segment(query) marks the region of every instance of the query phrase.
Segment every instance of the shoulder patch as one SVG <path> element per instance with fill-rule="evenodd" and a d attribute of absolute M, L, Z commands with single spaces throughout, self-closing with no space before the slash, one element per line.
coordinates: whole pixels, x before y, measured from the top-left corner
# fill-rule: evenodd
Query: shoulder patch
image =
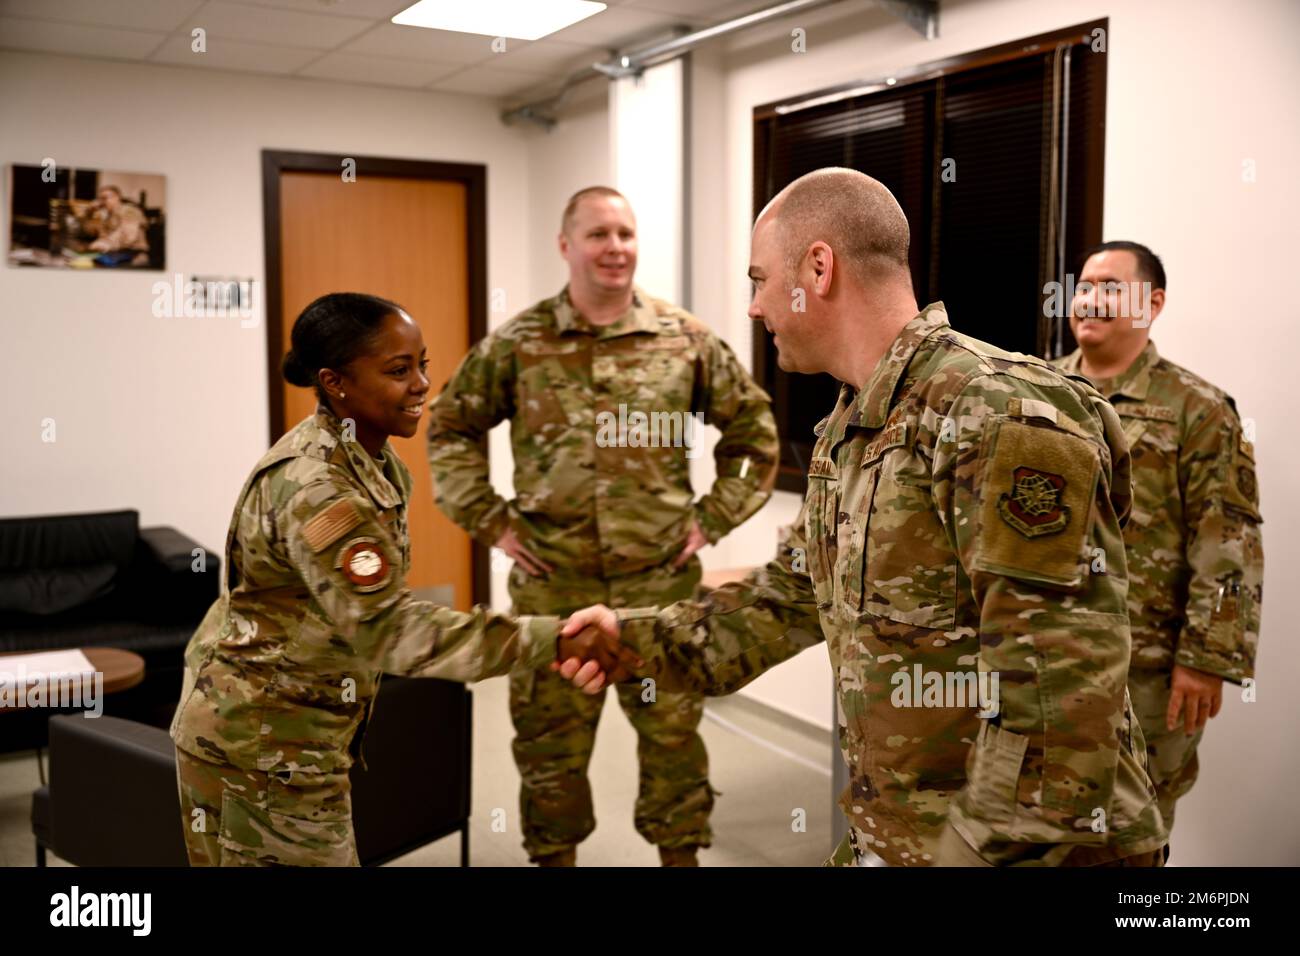
<path fill-rule="evenodd" d="M 1072 587 L 1081 582 L 1083 571 L 1083 548 L 1091 527 L 1094 495 L 1100 471 L 1100 453 L 1093 443 L 1060 429 L 997 416 L 986 425 L 979 475 L 979 542 L 974 563 L 978 569 L 1019 579 Z"/>
<path fill-rule="evenodd" d="M 319 553 L 361 523 L 363 519 L 353 502 L 348 499 L 342 499 L 331 504 L 315 515 L 303 526 L 302 534 L 313 553 Z"/>
<path fill-rule="evenodd" d="M 391 563 L 381 542 L 372 537 L 359 537 L 348 542 L 341 548 L 336 557 L 335 565 L 354 586 L 356 590 L 364 593 L 380 590 L 388 584 L 391 576 Z"/>

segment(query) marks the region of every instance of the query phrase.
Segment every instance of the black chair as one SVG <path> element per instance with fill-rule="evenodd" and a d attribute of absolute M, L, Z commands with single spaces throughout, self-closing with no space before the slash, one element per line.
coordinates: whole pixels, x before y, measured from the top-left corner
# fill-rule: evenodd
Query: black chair
<path fill-rule="evenodd" d="M 64 714 L 49 720 L 49 784 L 34 792 L 31 816 L 38 866 L 45 866 L 46 850 L 78 866 L 186 866 L 173 743 L 163 729 L 110 717 L 91 718 Z M 374 712 L 363 743 L 364 769 L 358 761 L 352 769 L 353 820 L 360 862 L 366 866 L 380 865 L 459 830 L 461 837 L 460 865 L 468 866 L 472 716 L 472 695 L 465 685 L 442 680 L 387 677 L 381 683 Z"/>

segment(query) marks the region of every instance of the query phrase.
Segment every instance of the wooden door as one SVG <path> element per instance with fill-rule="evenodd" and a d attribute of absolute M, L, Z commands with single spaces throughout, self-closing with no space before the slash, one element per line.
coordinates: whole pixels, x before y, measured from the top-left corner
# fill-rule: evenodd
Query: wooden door
<path fill-rule="evenodd" d="M 321 294 L 344 291 L 376 294 L 402 305 L 421 328 L 429 360 L 428 374 L 432 399 L 466 353 L 470 345 L 468 196 L 464 182 L 362 173 L 349 183 L 337 172 L 279 170 L 279 203 L 280 315 L 269 321 L 279 321 L 281 356 L 289 347 L 292 324 L 303 308 Z M 413 491 L 409 509 L 412 562 L 408 583 L 420 596 L 466 610 L 472 603 L 472 540 L 435 506 L 426 449 L 427 412 L 416 435 L 411 439 L 393 438 L 391 443 L 413 476 Z M 313 412 L 316 402 L 313 390 L 289 386 L 276 374 L 283 401 L 283 432 Z"/>

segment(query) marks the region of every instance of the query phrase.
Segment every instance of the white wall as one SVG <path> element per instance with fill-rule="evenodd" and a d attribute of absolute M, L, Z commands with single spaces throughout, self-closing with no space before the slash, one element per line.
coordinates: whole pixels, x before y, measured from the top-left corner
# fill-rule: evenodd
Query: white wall
<path fill-rule="evenodd" d="M 135 507 L 143 524 L 172 524 L 219 553 L 236 495 L 249 469 L 267 447 L 267 387 L 264 314 L 254 328 L 241 328 L 238 319 L 156 319 L 151 313 L 151 284 L 171 272 L 263 278 L 261 151 L 265 147 L 488 164 L 489 283 L 518 303 L 529 294 L 528 162 L 525 135 L 500 123 L 497 106 L 489 99 L 223 72 L 8 52 L 0 54 L 0 163 L 39 163 L 44 156 L 69 164 L 167 175 L 167 273 L 77 273 L 0 266 L 0 348 L 7 408 L 0 418 L 0 514 L 21 514 Z M 55 418 L 57 442 L 41 442 L 41 419 Z"/>
<path fill-rule="evenodd" d="M 609 112 L 613 185 L 627 198 L 637 215 L 638 255 L 636 282 L 651 294 L 678 303 L 682 302 L 683 228 L 683 132 L 685 63 L 679 59 L 649 69 L 639 76 L 622 78 L 609 84 L 610 107 Z"/>
<path fill-rule="evenodd" d="M 1300 698 L 1289 685 L 1300 670 L 1300 646 L 1292 639 L 1288 589 L 1300 576 L 1300 516 L 1297 511 L 1300 446 L 1289 439 L 1298 311 L 1284 284 L 1294 270 L 1300 190 L 1291 167 L 1300 150 L 1300 126 L 1295 121 L 1295 91 L 1300 88 L 1300 61 L 1291 45 L 1300 25 L 1300 6 L 1287 0 L 1262 0 L 1245 8 L 1198 0 L 944 0 L 938 40 L 928 42 L 882 10 L 849 11 L 834 7 L 746 34 L 725 45 L 725 170 L 693 183 L 695 194 L 721 197 L 715 214 L 729 225 L 723 249 L 696 243 L 695 271 L 724 266 L 726 300 L 712 319 L 737 349 L 748 337 L 746 272 L 751 211 L 753 106 L 858 79 L 873 79 L 931 60 L 1109 16 L 1104 230 L 1106 238 L 1130 238 L 1147 243 L 1163 257 L 1170 279 L 1168 306 L 1152 333 L 1162 352 L 1234 394 L 1243 416 L 1255 418 L 1267 564 L 1257 703 L 1245 704 L 1229 685 L 1223 711 L 1211 725 L 1201 749 L 1202 781 L 1179 806 L 1174 862 L 1183 865 L 1300 864 L 1300 823 L 1290 805 L 1300 781 L 1300 751 L 1292 736 L 1300 721 Z M 750 539 L 768 541 L 773 527 L 794 505 L 780 492 L 766 510 L 729 539 L 738 554 Z M 792 711 L 824 712 L 828 696 L 814 680 L 801 700 L 796 680 L 768 695 Z M 790 29 L 807 29 L 807 53 L 791 53 Z M 1257 182 L 1242 182 L 1242 160 L 1256 160 Z"/>

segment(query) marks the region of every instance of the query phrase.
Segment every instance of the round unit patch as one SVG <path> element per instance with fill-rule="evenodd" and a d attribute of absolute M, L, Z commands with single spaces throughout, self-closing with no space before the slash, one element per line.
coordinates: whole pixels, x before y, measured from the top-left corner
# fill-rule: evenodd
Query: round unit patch
<path fill-rule="evenodd" d="M 389 582 L 391 564 L 381 545 L 376 539 L 367 537 L 352 540 L 342 548 L 336 561 L 336 565 L 350 582 L 360 591 L 366 592 L 381 589 Z"/>

